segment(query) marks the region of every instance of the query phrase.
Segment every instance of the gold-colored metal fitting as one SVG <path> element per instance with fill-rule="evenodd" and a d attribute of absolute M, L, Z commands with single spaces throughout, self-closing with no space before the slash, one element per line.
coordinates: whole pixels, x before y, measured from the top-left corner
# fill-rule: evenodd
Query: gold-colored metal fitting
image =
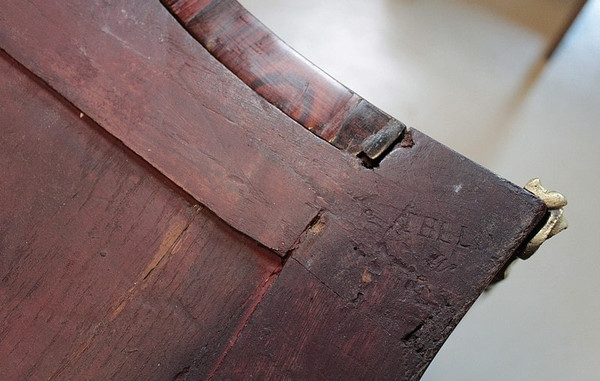
<path fill-rule="evenodd" d="M 535 178 L 528 182 L 524 188 L 542 200 L 545 204 L 547 208 L 547 214 L 543 222 L 542 227 L 537 230 L 532 238 L 517 251 L 516 255 L 511 258 L 503 267 L 494 278 L 487 290 L 490 290 L 493 285 L 501 281 L 507 277 L 510 267 L 518 257 L 522 259 L 529 259 L 545 241 L 565 229 L 566 229 L 568 224 L 563 215 L 563 207 L 567 205 L 567 200 L 563 195 L 555 191 L 549 191 L 542 186 L 539 179 Z"/>
<path fill-rule="evenodd" d="M 518 254 L 519 258 L 524 259 L 530 258 L 545 241 L 568 227 L 568 223 L 563 214 L 563 207 L 567 205 L 567 199 L 561 194 L 555 191 L 550 191 L 544 188 L 537 177 L 528 182 L 524 188 L 541 199 L 546 205 L 548 209 L 548 214 L 544 224 L 527 244 L 521 253 Z"/>

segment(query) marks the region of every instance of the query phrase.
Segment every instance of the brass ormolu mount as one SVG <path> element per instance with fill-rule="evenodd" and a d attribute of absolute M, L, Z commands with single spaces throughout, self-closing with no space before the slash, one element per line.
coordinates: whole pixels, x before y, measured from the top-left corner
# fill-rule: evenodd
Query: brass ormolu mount
<path fill-rule="evenodd" d="M 526 245 L 522 252 L 518 254 L 519 258 L 524 259 L 531 257 L 543 242 L 567 228 L 568 224 L 567 220 L 563 216 L 563 207 L 567 205 L 567 199 L 561 194 L 555 191 L 550 191 L 544 188 L 537 177 L 528 182 L 524 188 L 538 197 L 546 204 L 548 211 L 545 223 L 530 240 Z"/>
<path fill-rule="evenodd" d="M 563 216 L 563 207 L 567 205 L 567 199 L 561 194 L 555 191 L 550 191 L 544 188 L 538 178 L 534 178 L 527 183 L 524 188 L 542 200 L 546 205 L 548 211 L 542 226 L 538 229 L 530 240 L 522 245 L 515 257 L 511 258 L 499 272 L 492 281 L 492 285 L 506 278 L 509 266 L 513 263 L 516 258 L 527 259 L 532 256 L 545 241 L 568 227 L 567 221 Z"/>

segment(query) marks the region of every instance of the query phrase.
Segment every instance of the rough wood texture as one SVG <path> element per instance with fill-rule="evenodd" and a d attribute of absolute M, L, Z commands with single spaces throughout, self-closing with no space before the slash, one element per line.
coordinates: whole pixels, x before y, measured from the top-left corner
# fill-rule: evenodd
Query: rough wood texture
<path fill-rule="evenodd" d="M 230 0 L 162 0 L 192 35 L 214 56 L 255 91 L 303 126 L 338 147 L 352 153 L 360 153 L 360 143 L 370 135 L 384 127 L 392 118 L 366 101 L 330 77 L 288 46 L 262 24 L 236 1 Z"/>
<path fill-rule="evenodd" d="M 176 183 L 234 227 L 281 253 L 286 253 L 318 211 L 310 187 L 292 171 L 281 164 L 261 140 L 261 135 L 271 134 L 271 128 L 283 120 L 289 125 L 290 121 L 278 112 L 263 112 L 270 106 L 250 89 L 240 87 L 239 80 L 194 41 L 161 4 L 136 1 L 113 6 L 97 4 L 93 5 L 86 1 L 58 5 L 44 1 L 30 3 L 10 2 L 0 8 L 1 21 L 0 46 L 57 90 L 119 139 Z M 294 189 L 295 197 L 291 198 L 280 189 Z M 288 139 L 283 130 L 279 139 Z"/>
<path fill-rule="evenodd" d="M 218 378 L 236 378 L 246 374 L 259 379 L 265 377 L 317 378 L 400 379 L 416 379 L 421 375 L 441 345 L 466 311 L 525 237 L 524 233 L 529 230 L 523 216 L 534 209 L 538 220 L 544 215 L 545 208 L 535 202 L 526 209 L 513 209 L 515 199 L 521 193 L 519 189 L 504 182 L 490 180 L 490 174 L 423 135 L 413 130 L 414 147 L 395 150 L 378 171 L 385 179 L 397 181 L 387 191 L 372 184 L 379 191 L 369 200 L 364 198 L 361 211 L 353 210 L 348 202 L 346 212 L 332 208 L 309 229 L 256 313 L 219 370 Z M 505 235 L 513 226 L 512 239 Z"/>
<path fill-rule="evenodd" d="M 290 259 L 251 316 L 252 308 L 244 309 L 248 326 L 226 323 L 228 332 L 236 332 L 216 361 L 199 361 L 195 374 L 222 377 L 340 377 L 353 374 L 365 378 L 414 378 L 420 375 L 460 318 L 546 212 L 542 202 L 520 188 L 500 178 L 415 130 L 406 131 L 401 142 L 373 169 L 365 168 L 359 159 L 336 148 L 307 131 L 243 83 L 191 37 L 160 3 L 137 0 L 116 4 L 75 1 L 51 4 L 41 0 L 28 3 L 9 3 L 0 8 L 0 46 L 156 168 L 232 226 Z M 260 266 L 259 276 L 247 281 L 237 279 L 237 264 L 227 268 L 210 265 L 208 281 L 215 282 L 224 271 L 241 290 L 249 286 L 253 307 L 266 291 L 255 279 L 274 279 L 273 265 Z M 113 322 L 116 331 L 102 330 L 104 348 L 119 347 L 138 315 L 124 311 Z M 90 369 L 88 376 L 114 369 L 113 360 L 84 351 L 72 363 Z M 154 301 L 162 292 L 164 278 L 151 271 L 157 282 L 144 290 L 149 304 L 140 303 L 154 311 L 175 311 L 175 306 Z M 363 103 L 351 115 L 361 132 L 379 119 L 370 106 Z M 175 345 L 179 342 L 153 331 L 147 338 L 131 338 L 146 352 L 155 345 Z M 218 311 L 231 300 L 218 297 L 188 303 L 199 311 Z M 242 249 L 234 261 L 265 261 L 268 253 Z M 210 335 L 205 326 L 195 326 L 198 335 Z M 251 245 L 245 238 L 240 245 Z"/>
<path fill-rule="evenodd" d="M 233 230 L 189 197 L 85 117 L 79 119 L 79 111 L 59 98 L 26 74 L 4 54 L 0 54 L 0 72 L 4 73 L 0 93 L 0 171 L 2 182 L 0 204 L 0 378 L 4 380 L 29 379 L 170 379 L 183 371 L 203 377 L 220 361 L 220 357 L 263 295 L 280 266 L 279 258 Z"/>

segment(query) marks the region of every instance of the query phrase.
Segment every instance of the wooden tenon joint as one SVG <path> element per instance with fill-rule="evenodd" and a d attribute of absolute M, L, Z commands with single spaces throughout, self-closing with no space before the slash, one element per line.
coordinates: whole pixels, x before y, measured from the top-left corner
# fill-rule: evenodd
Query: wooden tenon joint
<path fill-rule="evenodd" d="M 407 127 L 402 123 L 392 119 L 387 125 L 377 132 L 365 139 L 360 145 L 361 151 L 358 156 L 363 159 L 364 165 L 370 168 L 377 166 L 379 162 L 383 159 L 386 153 L 390 152 L 401 139 L 403 134 Z"/>

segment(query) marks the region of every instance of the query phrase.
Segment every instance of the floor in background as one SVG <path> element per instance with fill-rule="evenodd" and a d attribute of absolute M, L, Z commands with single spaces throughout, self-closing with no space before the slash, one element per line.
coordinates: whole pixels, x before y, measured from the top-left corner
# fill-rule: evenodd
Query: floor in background
<path fill-rule="evenodd" d="M 243 4 L 286 42 L 341 82 L 398 119 L 424 132 L 514 182 L 524 184 L 530 177 L 539 176 L 545 185 L 562 191 L 571 200 L 565 211 L 571 228 L 550 241 L 531 259 L 515 265 L 509 278 L 479 300 L 450 337 L 424 376 L 426 380 L 465 380 L 595 379 L 600 372 L 600 328 L 600 299 L 596 296 L 600 285 L 600 236 L 593 222 L 599 213 L 600 167 L 600 60 L 600 0 L 590 0 L 550 61 L 542 65 L 544 53 L 561 30 L 576 2 L 556 0 L 456 0 L 388 1 L 328 0 L 241 0 Z"/>

